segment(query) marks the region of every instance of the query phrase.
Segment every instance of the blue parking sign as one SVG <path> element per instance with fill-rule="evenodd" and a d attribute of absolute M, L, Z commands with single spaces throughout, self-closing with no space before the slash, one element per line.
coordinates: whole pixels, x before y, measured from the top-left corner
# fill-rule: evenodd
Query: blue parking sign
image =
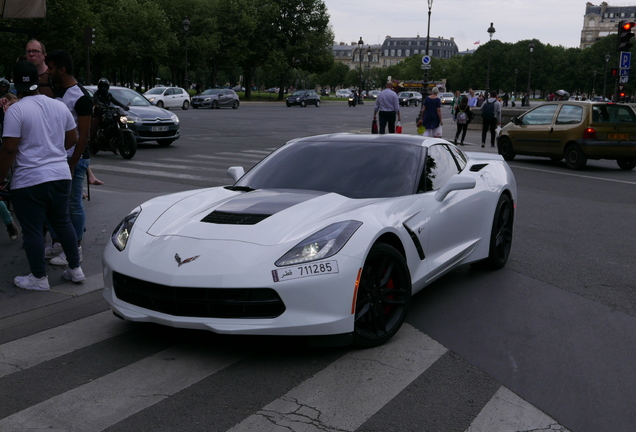
<path fill-rule="evenodd" d="M 622 69 L 626 69 L 630 68 L 631 60 L 631 52 L 621 52 L 620 61 L 620 68 Z"/>

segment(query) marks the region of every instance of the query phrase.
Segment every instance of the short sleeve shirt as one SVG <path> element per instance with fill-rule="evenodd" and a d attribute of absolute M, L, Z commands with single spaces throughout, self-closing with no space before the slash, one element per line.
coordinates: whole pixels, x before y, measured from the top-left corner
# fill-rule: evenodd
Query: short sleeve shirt
<path fill-rule="evenodd" d="M 71 114 L 63 103 L 43 95 L 26 96 L 10 106 L 5 114 L 3 137 L 18 137 L 19 141 L 11 184 L 12 189 L 18 189 L 33 186 L 47 182 L 61 180 L 71 180 L 71 175 L 64 146 L 66 132 L 75 129 L 75 123 Z"/>
<path fill-rule="evenodd" d="M 93 110 L 93 101 L 89 94 L 83 87 L 77 84 L 65 89 L 62 89 L 56 93 L 56 99 L 62 101 L 67 106 L 75 121 L 75 125 L 77 126 L 77 121 L 78 117 L 87 116 L 92 116 Z M 67 151 L 68 158 L 73 155 L 74 148 L 72 148 Z"/>

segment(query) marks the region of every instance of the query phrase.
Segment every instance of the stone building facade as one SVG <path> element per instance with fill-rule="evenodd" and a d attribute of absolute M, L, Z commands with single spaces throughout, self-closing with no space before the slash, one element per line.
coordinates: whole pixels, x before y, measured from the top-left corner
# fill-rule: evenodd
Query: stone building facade
<path fill-rule="evenodd" d="M 599 5 L 595 5 L 591 2 L 587 2 L 583 26 L 581 33 L 580 48 L 587 48 L 591 46 L 600 39 L 610 34 L 616 34 L 618 31 L 618 23 L 621 21 L 636 22 L 636 5 L 624 6 L 610 6 L 607 2 L 603 2 Z"/>

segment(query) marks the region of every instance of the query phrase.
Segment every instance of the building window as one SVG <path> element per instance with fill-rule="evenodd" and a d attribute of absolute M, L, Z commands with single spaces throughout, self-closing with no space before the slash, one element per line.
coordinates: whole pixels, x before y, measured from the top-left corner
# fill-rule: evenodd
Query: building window
<path fill-rule="evenodd" d="M 391 50 L 390 52 L 390 56 L 392 57 L 395 56 L 395 50 Z"/>
<path fill-rule="evenodd" d="M 405 56 L 408 57 L 410 56 L 410 50 L 406 49 L 408 50 L 405 50 Z"/>
<path fill-rule="evenodd" d="M 402 56 L 402 50 L 400 49 L 398 50 L 397 51 L 397 56 L 400 57 Z"/>
<path fill-rule="evenodd" d="M 384 55 L 387 56 L 389 55 L 389 50 L 387 49 L 384 50 Z"/>

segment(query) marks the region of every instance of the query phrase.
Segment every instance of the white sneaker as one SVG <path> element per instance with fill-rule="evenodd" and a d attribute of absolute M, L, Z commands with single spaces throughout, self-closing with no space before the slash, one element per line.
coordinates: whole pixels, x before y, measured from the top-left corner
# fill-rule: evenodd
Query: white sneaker
<path fill-rule="evenodd" d="M 85 280 L 85 276 L 81 268 L 82 267 L 78 267 L 74 269 L 66 268 L 68 269 L 64 270 L 63 275 L 62 275 L 64 279 L 69 280 L 76 283 L 81 282 Z"/>
<path fill-rule="evenodd" d="M 68 265 L 68 260 L 67 262 L 66 256 L 64 252 L 63 252 L 56 256 L 50 259 L 49 264 L 54 265 L 61 266 Z M 82 250 L 81 246 L 79 248 L 78 246 L 79 259 L 81 263 L 82 261 Z"/>
<path fill-rule="evenodd" d="M 54 243 L 50 246 L 45 247 L 45 258 L 48 259 L 53 258 L 57 256 L 61 253 L 64 252 L 60 243 Z"/>
<path fill-rule="evenodd" d="M 18 287 L 26 290 L 45 291 L 50 290 L 50 284 L 49 286 L 48 275 L 41 278 L 37 278 L 31 274 L 27 276 L 18 276 L 14 278 L 14 284 Z"/>

